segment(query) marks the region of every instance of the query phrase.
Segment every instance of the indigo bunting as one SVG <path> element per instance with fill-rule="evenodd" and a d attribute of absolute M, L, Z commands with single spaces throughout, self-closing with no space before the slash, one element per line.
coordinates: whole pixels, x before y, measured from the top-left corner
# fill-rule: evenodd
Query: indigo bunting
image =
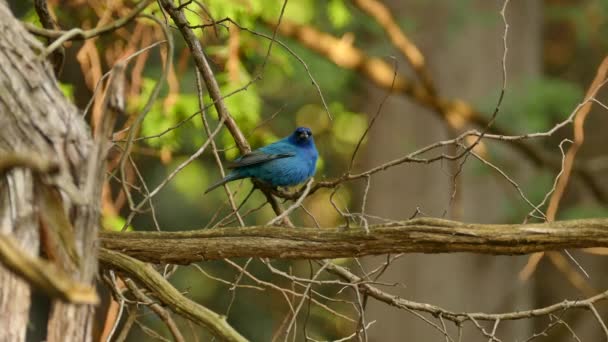
<path fill-rule="evenodd" d="M 226 177 L 209 187 L 205 192 L 206 193 L 228 182 L 245 178 L 254 178 L 264 182 L 274 187 L 291 186 L 302 183 L 315 174 L 318 155 L 310 128 L 304 127 L 298 127 L 291 135 L 273 143 L 246 154 L 227 164 L 227 168 L 233 169 Z"/>

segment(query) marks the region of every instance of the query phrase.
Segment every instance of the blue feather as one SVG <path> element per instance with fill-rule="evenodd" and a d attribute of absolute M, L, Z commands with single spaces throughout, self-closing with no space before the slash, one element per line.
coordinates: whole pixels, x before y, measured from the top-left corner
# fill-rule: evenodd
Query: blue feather
<path fill-rule="evenodd" d="M 233 161 L 229 167 L 234 169 L 223 179 L 214 184 L 205 191 L 206 193 L 230 181 L 246 178 L 254 178 L 262 181 L 274 187 L 291 186 L 303 183 L 315 174 L 318 152 L 314 143 L 311 130 L 305 127 L 299 127 L 289 136 L 256 150 Z"/>

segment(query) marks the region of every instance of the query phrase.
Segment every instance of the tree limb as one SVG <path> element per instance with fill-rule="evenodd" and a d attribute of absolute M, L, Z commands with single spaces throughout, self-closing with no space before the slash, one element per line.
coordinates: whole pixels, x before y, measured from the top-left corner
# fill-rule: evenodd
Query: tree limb
<path fill-rule="evenodd" d="M 587 219 L 516 225 L 482 224 L 471 224 L 432 218 L 423 218 L 389 224 L 370 226 L 370 235 L 362 229 L 332 229 L 266 227 L 228 228 L 173 232 L 101 232 L 101 247 L 121 252 L 143 261 L 158 263 L 188 264 L 202 260 L 213 260 L 236 257 L 264 257 L 282 259 L 318 259 L 348 257 L 394 253 L 444 253 L 465 252 L 500 255 L 525 254 L 539 251 L 594 247 L 608 247 L 608 219 Z"/>
<path fill-rule="evenodd" d="M 242 342 L 247 340 L 243 337 L 227 323 L 226 318 L 189 299 L 184 296 L 150 265 L 115 251 L 108 250 L 101 248 L 99 258 L 101 263 L 126 273 L 135 280 L 153 292 L 156 297 L 173 311 L 195 322 L 201 323 L 206 327 L 216 336 L 222 340 L 227 341 L 235 341 Z"/>
<path fill-rule="evenodd" d="M 606 300 L 608 297 L 608 290 L 588 298 L 580 300 L 567 300 L 540 308 L 522 311 L 507 312 L 501 313 L 491 313 L 475 312 L 471 313 L 463 312 L 452 312 L 431 304 L 417 302 L 411 301 L 383 291 L 376 287 L 370 284 L 363 283 L 359 285 L 359 291 L 371 296 L 377 300 L 402 309 L 420 311 L 429 313 L 437 317 L 441 317 L 450 321 L 459 322 L 479 320 L 489 321 L 502 320 L 516 320 L 547 315 L 554 312 L 564 311 L 570 308 L 589 309 L 589 306 L 597 302 Z M 361 283 L 363 279 L 357 276 L 344 267 L 331 263 L 327 263 L 326 269 L 331 273 L 338 275 L 343 279 L 347 280 L 354 284 Z"/>
<path fill-rule="evenodd" d="M 10 270 L 24 279 L 30 284 L 52 297 L 56 297 L 68 302 L 86 304 L 97 304 L 99 299 L 95 290 L 92 286 L 72 280 L 69 275 L 59 269 L 53 263 L 29 255 L 19 247 L 16 241 L 10 235 L 0 235 L 0 262 Z"/>

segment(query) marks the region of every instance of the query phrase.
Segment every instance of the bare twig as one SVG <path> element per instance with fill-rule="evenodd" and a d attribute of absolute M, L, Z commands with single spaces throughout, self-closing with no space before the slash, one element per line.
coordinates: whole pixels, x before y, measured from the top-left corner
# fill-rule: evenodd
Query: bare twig
<path fill-rule="evenodd" d="M 133 294 L 135 298 L 147 305 L 151 310 L 155 312 L 160 319 L 166 324 L 173 337 L 175 342 L 184 342 L 185 340 L 180 331 L 173 320 L 170 315 L 162 306 L 155 302 L 143 293 L 132 280 L 127 278 L 125 281 L 126 284 Z"/>
<path fill-rule="evenodd" d="M 117 252 L 101 249 L 99 257 L 101 262 L 108 267 L 118 270 L 127 274 L 141 284 L 153 292 L 156 297 L 173 311 L 189 319 L 202 324 L 206 327 L 215 335 L 227 341 L 248 341 L 243 337 L 229 325 L 223 317 L 201 305 L 185 297 L 154 269 L 149 265 L 125 255 Z"/>

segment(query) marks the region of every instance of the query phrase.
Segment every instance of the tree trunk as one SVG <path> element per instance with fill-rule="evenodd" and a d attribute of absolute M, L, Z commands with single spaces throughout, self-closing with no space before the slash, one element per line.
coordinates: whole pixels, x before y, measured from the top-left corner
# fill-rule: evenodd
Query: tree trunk
<path fill-rule="evenodd" d="M 99 217 L 98 203 L 100 183 L 98 173 L 103 171 L 91 158 L 92 140 L 87 126 L 77 108 L 64 97 L 59 88 L 51 67 L 43 56 L 44 46 L 30 35 L 12 14 L 5 3 L 0 1 L 0 159 L 9 156 L 19 156 L 33 162 L 47 162 L 57 165 L 56 172 L 46 173 L 24 168 L 14 168 L 0 175 L 0 233 L 12 235 L 26 252 L 37 257 L 41 248 L 45 255 L 72 274 L 74 279 L 91 285 L 98 265 L 95 246 Z M 0 341 L 24 341 L 28 324 L 31 292 L 29 285 L 4 268 L 0 268 Z M 75 305 L 54 300 L 48 326 L 48 341 L 90 341 L 93 306 L 87 305 Z"/>

